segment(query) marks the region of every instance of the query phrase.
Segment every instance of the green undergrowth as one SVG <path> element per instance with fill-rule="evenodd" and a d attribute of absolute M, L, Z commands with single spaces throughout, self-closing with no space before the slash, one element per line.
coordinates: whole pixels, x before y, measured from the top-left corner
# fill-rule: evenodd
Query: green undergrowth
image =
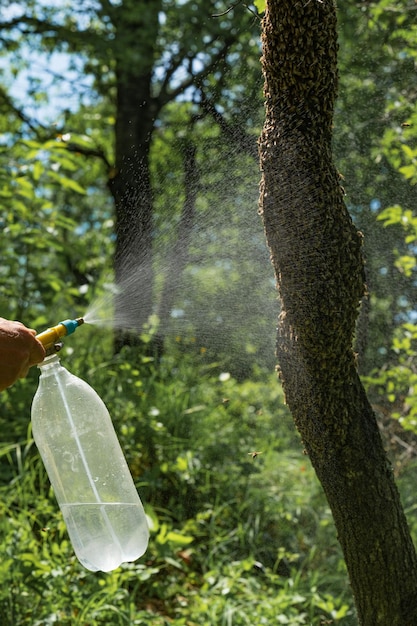
<path fill-rule="evenodd" d="M 86 347 L 61 358 L 69 370 L 89 381 L 108 406 L 149 519 L 151 535 L 148 551 L 139 561 L 125 565 L 108 574 L 87 572 L 76 560 L 51 489 L 31 435 L 29 419 L 31 399 L 36 388 L 36 372 L 0 397 L 1 444 L 0 455 L 0 623 L 5 626 L 88 625 L 182 625 L 325 624 L 356 625 L 344 563 L 337 542 L 329 509 L 285 407 L 276 377 L 255 371 L 250 380 L 238 382 L 226 371 L 194 354 L 192 358 L 172 351 L 158 361 L 127 348 L 116 358 L 97 363 L 97 356 Z"/>

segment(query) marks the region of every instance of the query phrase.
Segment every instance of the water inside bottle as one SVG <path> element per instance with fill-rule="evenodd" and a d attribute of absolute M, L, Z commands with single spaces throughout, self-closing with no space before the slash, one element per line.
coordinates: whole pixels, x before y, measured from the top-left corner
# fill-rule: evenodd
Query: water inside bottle
<path fill-rule="evenodd" d="M 142 505 L 129 503 L 94 503 L 73 503 L 60 505 L 72 544 L 77 557 L 84 567 L 92 571 L 99 571 L 108 572 L 118 567 L 121 563 L 133 561 L 142 556 L 147 547 L 148 537 L 148 530 L 144 519 Z"/>

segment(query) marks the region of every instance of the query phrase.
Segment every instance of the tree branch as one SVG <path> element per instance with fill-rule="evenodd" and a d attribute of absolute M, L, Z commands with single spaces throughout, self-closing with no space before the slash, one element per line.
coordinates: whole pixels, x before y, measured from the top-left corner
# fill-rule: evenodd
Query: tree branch
<path fill-rule="evenodd" d="M 0 87 L 0 103 L 2 102 L 16 117 L 18 119 L 28 126 L 38 139 L 43 140 L 46 138 L 41 136 L 40 129 L 44 130 L 46 133 L 47 128 L 38 122 L 35 126 L 30 118 L 24 113 L 22 109 L 16 106 L 12 99 L 5 91 L 3 87 Z"/>
<path fill-rule="evenodd" d="M 115 168 L 108 159 L 103 149 L 99 148 L 88 148 L 79 145 L 75 142 L 71 142 L 66 145 L 66 151 L 70 152 L 82 154 L 82 156 L 99 158 L 106 166 L 109 173 Z"/>
<path fill-rule="evenodd" d="M 245 132 L 245 130 L 235 125 L 229 123 L 224 117 L 216 108 L 215 103 L 207 97 L 202 88 L 200 88 L 200 92 L 201 96 L 200 105 L 205 114 L 211 116 L 213 119 L 219 126 L 223 134 L 242 150 L 256 160 L 259 158 L 257 144 L 256 140 Z"/>
<path fill-rule="evenodd" d="M 224 60 L 230 48 L 235 41 L 233 37 L 226 38 L 222 47 L 211 59 L 209 63 L 198 72 L 194 74 L 191 71 L 188 78 L 182 82 L 174 89 L 170 91 L 168 83 L 164 85 L 164 91 L 161 91 L 158 97 L 159 106 L 161 107 L 167 103 L 174 100 L 191 86 L 197 85 L 206 77 L 207 77 L 220 61 Z M 216 40 L 212 40 L 207 46 L 208 47 Z M 181 64 L 181 63 L 178 64 L 178 68 Z"/>

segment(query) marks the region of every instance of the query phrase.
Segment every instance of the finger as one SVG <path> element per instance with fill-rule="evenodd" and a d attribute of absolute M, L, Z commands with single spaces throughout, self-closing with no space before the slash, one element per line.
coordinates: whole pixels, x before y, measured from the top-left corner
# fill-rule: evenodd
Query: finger
<path fill-rule="evenodd" d="M 41 362 L 45 359 L 46 353 L 45 349 L 41 342 L 36 339 L 31 347 L 29 358 L 29 366 L 37 364 Z"/>

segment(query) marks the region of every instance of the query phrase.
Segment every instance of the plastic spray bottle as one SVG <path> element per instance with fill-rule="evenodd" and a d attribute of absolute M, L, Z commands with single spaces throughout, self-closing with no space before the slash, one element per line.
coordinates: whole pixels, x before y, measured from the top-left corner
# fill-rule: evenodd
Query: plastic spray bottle
<path fill-rule="evenodd" d="M 38 389 L 32 403 L 32 432 L 62 512 L 74 550 L 81 564 L 89 570 L 107 572 L 116 568 L 123 562 L 134 561 L 144 553 L 147 547 L 149 535 L 145 513 L 111 421 L 107 408 L 94 390 L 84 381 L 73 375 L 61 365 L 58 355 L 54 352 L 39 365 L 41 372 Z M 62 322 L 57 326 L 37 336 L 49 350 L 58 337 L 72 333 L 84 320 L 80 319 Z"/>

